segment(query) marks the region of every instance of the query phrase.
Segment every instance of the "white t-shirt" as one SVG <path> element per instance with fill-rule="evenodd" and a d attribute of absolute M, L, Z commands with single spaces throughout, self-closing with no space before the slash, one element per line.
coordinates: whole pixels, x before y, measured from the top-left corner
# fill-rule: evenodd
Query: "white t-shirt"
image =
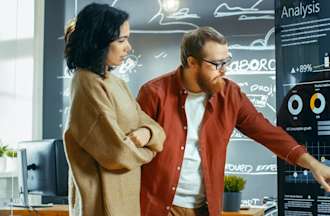
<path fill-rule="evenodd" d="M 185 149 L 184 153 L 184 157 L 179 180 L 175 196 L 173 202 L 174 205 L 187 208 L 198 208 L 202 206 L 205 202 L 205 195 L 203 178 L 201 166 L 201 159 L 199 151 L 199 129 L 204 115 L 205 109 L 206 93 L 193 93 L 189 92 L 185 104 L 185 108 L 187 120 L 187 137 Z"/>

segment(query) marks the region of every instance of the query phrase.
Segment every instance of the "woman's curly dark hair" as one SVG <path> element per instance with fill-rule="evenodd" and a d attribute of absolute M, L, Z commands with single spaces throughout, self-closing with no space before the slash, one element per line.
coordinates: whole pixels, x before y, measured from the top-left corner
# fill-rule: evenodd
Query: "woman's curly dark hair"
<path fill-rule="evenodd" d="M 65 32 L 65 51 L 64 51 L 67 64 L 70 71 L 73 72 L 78 68 L 82 68 L 87 69 L 103 77 L 105 76 L 106 67 L 109 67 L 105 64 L 108 51 L 109 44 L 119 38 L 120 34 L 120 27 L 129 17 L 128 13 L 105 4 L 92 3 L 83 8 L 79 13 L 73 27 L 71 22 Z"/>

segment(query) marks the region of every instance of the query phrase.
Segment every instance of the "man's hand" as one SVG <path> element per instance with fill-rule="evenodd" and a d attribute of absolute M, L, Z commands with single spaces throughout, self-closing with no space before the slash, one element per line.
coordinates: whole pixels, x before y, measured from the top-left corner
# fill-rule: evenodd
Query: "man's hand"
<path fill-rule="evenodd" d="M 330 183 L 329 185 L 330 179 L 330 167 L 327 166 L 321 163 L 309 154 L 307 153 L 305 154 L 303 154 L 298 160 L 298 165 L 299 165 L 310 170 L 312 173 L 315 179 L 322 187 L 325 191 L 330 192 Z"/>
<path fill-rule="evenodd" d="M 318 163 L 314 165 L 314 167 L 310 169 L 315 179 L 321 184 L 325 191 L 330 192 L 330 184 L 329 186 L 330 178 L 330 167 L 327 166 L 319 162 Z"/>
<path fill-rule="evenodd" d="M 142 127 L 133 131 L 127 135 L 133 142 L 137 147 L 144 147 L 149 141 L 151 137 L 151 133 L 149 129 L 144 127 Z"/>

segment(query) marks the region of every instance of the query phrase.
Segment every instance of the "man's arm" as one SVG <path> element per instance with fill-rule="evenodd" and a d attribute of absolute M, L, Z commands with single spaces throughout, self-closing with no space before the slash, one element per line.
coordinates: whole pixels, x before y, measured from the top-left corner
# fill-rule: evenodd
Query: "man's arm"
<path fill-rule="evenodd" d="M 237 121 L 237 128 L 245 134 L 251 138 L 264 145 L 282 159 L 292 164 L 296 164 L 300 166 L 310 170 L 316 180 L 326 191 L 330 192 L 330 185 L 328 184 L 328 180 L 330 183 L 330 167 L 327 166 L 321 163 L 308 153 L 307 152 L 304 146 L 300 145 L 288 134 L 284 130 L 279 127 L 273 126 L 268 120 L 264 118 L 262 114 L 258 112 L 243 92 L 241 95 L 241 109 L 240 109 Z"/>
<path fill-rule="evenodd" d="M 307 169 L 309 169 L 312 173 L 317 182 L 322 185 L 323 188 L 328 192 L 330 192 L 330 186 L 328 182 L 330 182 L 330 167 L 327 166 L 321 163 L 308 153 L 305 153 L 299 157 L 296 164 Z"/>
<path fill-rule="evenodd" d="M 156 121 L 158 116 L 159 108 L 158 103 L 159 105 L 159 98 L 149 85 L 145 85 L 143 86 L 142 86 L 137 97 L 137 100 L 142 110 L 149 116 Z"/>
<path fill-rule="evenodd" d="M 280 127 L 276 127 L 271 123 L 259 112 L 256 109 L 246 95 L 241 91 L 239 95 L 240 101 L 240 108 L 238 112 L 237 122 L 236 123 L 236 128 L 244 134 L 249 137 L 265 146 L 283 160 L 287 161 L 291 164 L 296 164 L 298 158 L 302 155 L 308 152 L 304 146 L 300 145 L 287 133 Z"/>

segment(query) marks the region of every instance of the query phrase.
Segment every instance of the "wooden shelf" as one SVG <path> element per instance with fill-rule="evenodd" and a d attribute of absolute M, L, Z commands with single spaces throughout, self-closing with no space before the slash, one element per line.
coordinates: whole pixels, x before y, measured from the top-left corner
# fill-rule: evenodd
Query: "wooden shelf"
<path fill-rule="evenodd" d="M 248 210 L 241 210 L 238 212 L 224 212 L 220 215 L 223 216 L 263 216 L 264 214 L 264 209 L 260 208 L 251 208 Z"/>
<path fill-rule="evenodd" d="M 22 208 L 16 208 L 18 207 L 13 208 L 13 215 L 16 216 L 65 216 L 69 216 L 68 210 L 68 206 L 66 205 L 55 205 L 51 207 L 41 208 L 30 209 Z M 265 211 L 261 208 L 252 208 L 248 210 L 242 210 L 238 212 L 224 212 L 219 216 L 263 216 Z M 9 208 L 3 208 L 5 209 L 0 209 L 0 216 L 7 216 L 11 213 Z"/>
<path fill-rule="evenodd" d="M 66 205 L 55 205 L 51 207 L 40 208 L 36 208 L 32 209 L 14 207 L 13 210 L 13 215 L 16 216 L 69 216 L 68 210 L 68 206 Z M 5 209 L 0 209 L 0 216 L 9 216 L 11 212 L 10 209 L 11 208 L 3 208 Z"/>

